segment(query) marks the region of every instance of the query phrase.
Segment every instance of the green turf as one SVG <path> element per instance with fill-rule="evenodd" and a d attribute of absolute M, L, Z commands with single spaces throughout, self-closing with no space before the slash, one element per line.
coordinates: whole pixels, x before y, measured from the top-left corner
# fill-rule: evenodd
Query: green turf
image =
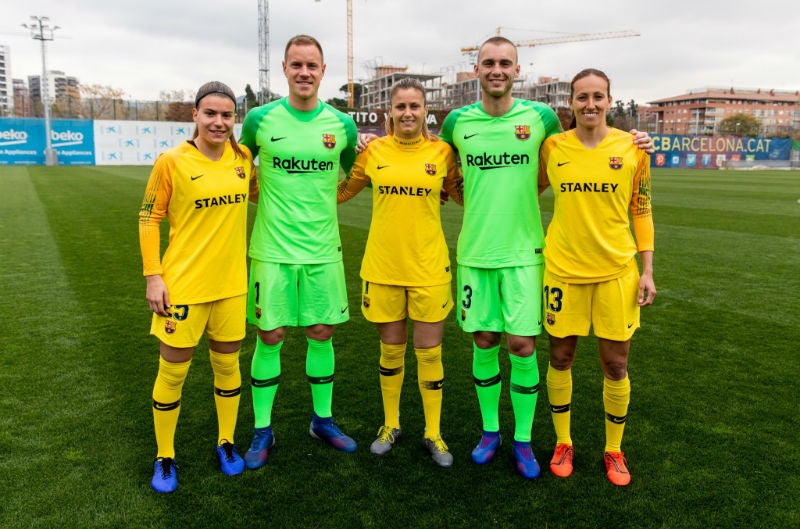
<path fill-rule="evenodd" d="M 573 436 L 576 447 L 576 474 L 563 481 L 546 472 L 536 482 L 525 482 L 513 470 L 509 442 L 488 466 L 472 465 L 468 456 L 480 433 L 479 413 L 471 381 L 471 341 L 449 320 L 446 328 L 443 433 L 456 459 L 453 469 L 438 469 L 421 448 L 422 416 L 413 353 L 409 353 L 402 405 L 404 436 L 388 456 L 376 459 L 367 450 L 382 419 L 377 370 L 377 336 L 358 311 L 358 271 L 369 219 L 369 198 L 366 193 L 340 209 L 352 319 L 334 335 L 337 358 L 334 412 L 342 428 L 361 444 L 355 455 L 336 452 L 309 438 L 310 396 L 304 374 L 302 333 L 290 331 L 283 355 L 283 374 L 273 419 L 278 444 L 266 468 L 230 479 L 218 471 L 213 449 L 217 431 L 206 345 L 199 346 L 184 390 L 177 439 L 180 487 L 173 495 L 159 496 L 148 488 L 155 451 L 150 404 L 158 347 L 151 336 L 138 248 L 136 216 L 148 171 L 145 167 L 0 167 L 0 289 L 0 410 L 0 527 L 74 528 L 91 527 L 426 527 L 725 527 L 800 527 L 800 455 L 797 423 L 800 323 L 800 172 L 665 170 L 653 172 L 658 300 L 642 313 L 643 327 L 634 337 L 630 365 L 633 393 L 624 444 L 634 479 L 628 488 L 618 489 L 606 482 L 602 467 L 603 426 L 600 376 L 593 339 L 582 340 L 574 370 Z M 244 387 L 236 440 L 243 451 L 250 440 L 253 413 L 247 384 L 255 336 L 250 328 L 242 356 Z M 544 391 L 540 396 L 534 428 L 534 450 L 545 469 L 555 441 Z M 449 244 L 454 247 L 460 220 L 459 206 L 449 203 L 442 214 Z M 504 388 L 501 422 L 510 442 L 512 420 L 507 392 L 508 359 L 502 354 Z M 548 345 L 540 340 L 539 364 L 543 379 Z M 553 195 L 547 191 L 542 200 L 545 220 L 549 219 Z"/>

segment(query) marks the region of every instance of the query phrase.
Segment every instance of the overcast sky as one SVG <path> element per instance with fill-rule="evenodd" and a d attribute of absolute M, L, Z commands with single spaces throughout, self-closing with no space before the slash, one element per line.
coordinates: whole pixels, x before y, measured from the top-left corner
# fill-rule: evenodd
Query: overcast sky
<path fill-rule="evenodd" d="M 521 72 L 530 79 L 548 75 L 568 80 L 583 67 L 602 68 L 612 79 L 612 97 L 625 100 L 634 99 L 640 104 L 710 86 L 791 90 L 800 90 L 800 11 L 795 0 L 765 0 L 745 3 L 726 0 L 678 0 L 654 2 L 611 0 L 598 1 L 474 0 L 353 0 L 354 72 L 356 82 L 371 77 L 370 65 L 408 65 L 411 71 L 438 74 L 472 69 L 460 48 L 481 43 L 501 26 L 503 35 L 515 41 L 575 34 L 630 30 L 640 32 L 640 37 L 589 41 L 520 48 Z M 11 75 L 16 79 L 41 74 L 41 46 L 21 24 L 30 22 L 30 15 L 49 16 L 51 25 L 61 26 L 48 46 L 48 68 L 77 77 L 81 83 L 103 85 L 121 89 L 131 99 L 157 99 L 161 91 L 183 90 L 192 93 L 207 80 L 222 80 L 242 95 L 246 83 L 258 89 L 258 0 L 139 0 L 120 2 L 113 0 L 17 0 L 4 3 L 0 25 L 0 43 L 9 46 Z M 287 85 L 280 66 L 286 40 L 299 32 L 316 36 L 324 46 L 327 69 L 320 91 L 321 98 L 345 97 L 338 89 L 346 83 L 346 0 L 272 0 L 269 4 L 270 83 L 273 91 L 285 96 Z"/>

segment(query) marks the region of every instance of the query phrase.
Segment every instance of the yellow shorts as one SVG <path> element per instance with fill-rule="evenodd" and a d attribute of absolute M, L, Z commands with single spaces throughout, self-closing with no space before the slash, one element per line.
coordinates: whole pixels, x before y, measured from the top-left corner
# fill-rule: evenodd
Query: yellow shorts
<path fill-rule="evenodd" d="M 639 274 L 636 262 L 632 260 L 632 264 L 622 277 L 603 282 L 583 284 L 568 283 L 555 279 L 546 268 L 544 274 L 543 301 L 545 313 L 545 328 L 549 335 L 561 338 L 569 336 L 588 336 L 591 327 L 595 336 L 606 339 L 618 341 L 628 341 L 640 325 L 640 308 L 638 304 L 638 290 Z"/>
<path fill-rule="evenodd" d="M 242 340 L 245 336 L 246 293 L 242 295 L 206 303 L 186 305 L 174 305 L 169 309 L 170 317 L 164 317 L 157 314 L 153 314 L 150 333 L 169 346 L 177 348 L 195 347 L 204 333 L 208 339 L 221 342 L 233 342 Z"/>
<path fill-rule="evenodd" d="M 386 285 L 362 281 L 362 312 L 367 320 L 374 323 L 385 323 L 402 320 L 407 317 L 415 321 L 434 323 L 444 320 L 453 308 L 453 300 L 450 282 L 440 285 L 421 287 Z"/>

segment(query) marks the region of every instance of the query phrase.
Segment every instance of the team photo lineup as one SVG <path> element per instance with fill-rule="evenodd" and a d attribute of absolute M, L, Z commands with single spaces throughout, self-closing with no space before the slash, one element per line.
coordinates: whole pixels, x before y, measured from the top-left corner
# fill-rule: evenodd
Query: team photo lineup
<path fill-rule="evenodd" d="M 737 10 L 721 0 L 650 5 L 615 0 L 594 6 L 511 0 L 481 4 L 332 0 L 129 3 L 41 0 L 5 3 L 0 31 L 0 393 L 0 529 L 290 528 L 800 529 L 800 450 L 796 448 L 800 328 L 800 80 L 795 37 L 800 11 L 787 0 Z"/>
<path fill-rule="evenodd" d="M 549 105 L 512 97 L 512 85 L 520 73 L 516 45 L 504 37 L 492 37 L 481 44 L 474 69 L 481 88 L 480 100 L 449 112 L 437 137 L 428 130 L 426 88 L 412 77 L 393 84 L 384 137 L 359 133 L 353 118 L 317 97 L 326 67 L 322 45 L 311 35 L 296 35 L 286 43 L 282 64 L 289 95 L 249 110 L 235 139 L 236 95 L 226 83 L 212 79 L 197 90 L 193 105 L 194 137 L 161 154 L 153 165 L 139 212 L 139 239 L 148 306 L 152 313 L 150 332 L 159 341 L 159 360 L 151 397 L 156 449 L 150 486 L 160 494 L 176 491 L 182 454 L 176 439 L 184 385 L 200 338 L 207 338 L 218 427 L 215 457 L 223 474 L 233 476 L 252 471 L 267 472 L 282 425 L 271 422 L 283 377 L 282 363 L 299 361 L 297 352 L 283 350 L 288 328 L 300 328 L 306 339 L 304 369 L 311 398 L 308 435 L 340 452 L 356 452 L 359 442 L 346 433 L 348 410 L 334 406 L 335 338 L 346 340 L 346 331 L 336 327 L 351 319 L 337 209 L 367 187 L 372 193 L 372 214 L 361 266 L 360 316 L 376 326 L 378 343 L 371 355 L 377 369 L 384 418 L 375 418 L 376 433 L 368 452 L 385 460 L 397 443 L 420 443 L 435 466 L 449 468 L 463 463 L 450 451 L 441 428 L 446 367 L 443 338 L 447 319 L 453 318 L 472 343 L 472 374 L 481 430 L 475 432 L 469 464 L 486 465 L 507 449 L 521 478 L 534 481 L 546 471 L 559 478 L 570 478 L 576 458 L 571 435 L 572 369 L 579 338 L 593 336 L 601 370 L 604 419 L 595 426 L 604 433 L 605 445 L 579 448 L 596 453 L 609 483 L 622 488 L 631 482 L 630 468 L 621 446 L 632 392 L 627 369 L 631 340 L 640 323 L 640 308 L 652 305 L 656 296 L 653 259 L 655 240 L 650 185 L 651 138 L 646 132 L 614 130 L 605 119 L 612 105 L 611 81 L 602 70 L 587 67 L 572 78 L 569 102 L 574 122 L 566 131 Z M 410 328 L 424 425 L 400 425 L 400 406 Z M 546 392 L 556 437 L 548 465 L 540 466 L 531 444 L 539 390 Z M 464 208 L 455 261 L 451 263 L 441 219 L 441 208 Z M 234 440 L 241 396 L 251 398 L 254 420 L 248 440 Z M 545 231 L 538 196 L 550 188 L 554 196 L 552 220 Z M 239 363 L 249 324 L 257 335 L 250 366 Z M 545 380 L 540 380 L 536 346 L 544 340 L 550 345 Z M 166 217 L 170 237 L 162 256 L 160 224 Z M 257 204 L 252 233 L 248 236 L 248 203 Z M 250 372 L 250 388 L 243 387 L 241 370 Z"/>

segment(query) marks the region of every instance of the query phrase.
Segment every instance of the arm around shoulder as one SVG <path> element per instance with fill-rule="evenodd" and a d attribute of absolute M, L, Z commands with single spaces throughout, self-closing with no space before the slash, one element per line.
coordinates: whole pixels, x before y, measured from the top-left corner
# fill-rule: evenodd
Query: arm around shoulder
<path fill-rule="evenodd" d="M 356 160 L 349 173 L 343 179 L 339 181 L 337 188 L 337 204 L 340 204 L 353 198 L 369 184 L 372 180 L 365 174 L 365 167 L 369 153 L 363 152 L 356 157 Z"/>

